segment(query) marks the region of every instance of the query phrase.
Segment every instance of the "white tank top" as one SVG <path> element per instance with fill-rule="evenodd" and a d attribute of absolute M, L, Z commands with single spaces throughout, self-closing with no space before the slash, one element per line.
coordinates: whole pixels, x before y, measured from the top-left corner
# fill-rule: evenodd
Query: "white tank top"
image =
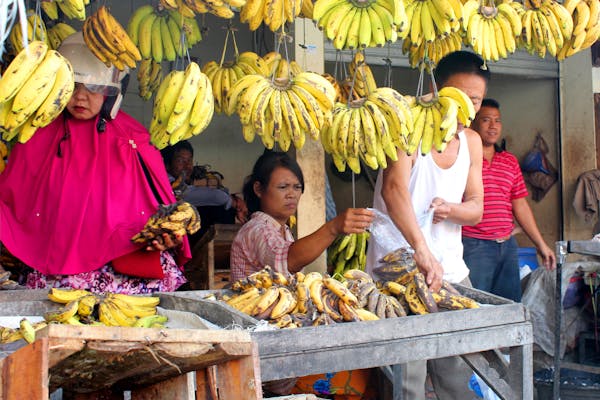
<path fill-rule="evenodd" d="M 460 142 L 457 158 L 451 167 L 444 169 L 438 166 L 430 153 L 424 156 L 419 155 L 416 160 L 411 172 L 409 184 L 409 190 L 416 216 L 418 217 L 427 212 L 433 198 L 438 197 L 453 203 L 461 203 L 466 185 L 470 164 L 470 155 L 465 133 L 461 131 L 458 135 Z M 444 279 L 452 283 L 460 282 L 468 276 L 469 271 L 463 259 L 463 249 L 461 237 L 461 226 L 452 222 L 445 221 L 432 225 L 431 235 L 432 243 L 432 251 L 438 258 L 444 269 Z M 387 214 L 387 209 L 381 194 L 383 175 L 380 170 L 375 187 L 373 207 Z M 380 247 L 369 245 L 368 252 L 367 271 L 371 272 L 378 264 L 377 260 L 386 254 L 376 254 Z M 374 235 L 369 242 L 378 241 Z"/>

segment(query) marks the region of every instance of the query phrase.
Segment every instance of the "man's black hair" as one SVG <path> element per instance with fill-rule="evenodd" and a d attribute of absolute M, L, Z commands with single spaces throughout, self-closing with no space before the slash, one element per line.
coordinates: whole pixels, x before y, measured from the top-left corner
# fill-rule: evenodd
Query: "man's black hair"
<path fill-rule="evenodd" d="M 176 153 L 182 150 L 186 150 L 190 152 L 193 156 L 194 152 L 193 147 L 187 140 L 182 140 L 171 146 L 166 147 L 160 151 L 164 162 L 166 166 L 170 166 Z"/>
<path fill-rule="evenodd" d="M 481 107 L 489 107 L 494 108 L 499 110 L 500 108 L 500 106 L 499 102 L 494 99 L 490 98 L 486 98 L 482 100 Z"/>
<path fill-rule="evenodd" d="M 467 51 L 461 51 L 463 50 L 450 53 L 441 59 L 435 68 L 434 75 L 438 87 L 442 87 L 450 77 L 456 74 L 463 73 L 474 74 L 483 78 L 487 84 L 491 77 L 490 71 L 486 66 L 483 59 L 477 54 Z"/>

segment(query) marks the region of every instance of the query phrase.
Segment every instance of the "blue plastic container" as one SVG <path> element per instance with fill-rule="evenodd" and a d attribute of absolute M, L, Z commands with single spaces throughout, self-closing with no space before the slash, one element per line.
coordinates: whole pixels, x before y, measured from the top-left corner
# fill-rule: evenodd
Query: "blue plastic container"
<path fill-rule="evenodd" d="M 537 252 L 535 247 L 519 247 L 518 250 L 518 257 L 519 267 L 521 268 L 528 265 L 532 271 L 538 268 Z"/>

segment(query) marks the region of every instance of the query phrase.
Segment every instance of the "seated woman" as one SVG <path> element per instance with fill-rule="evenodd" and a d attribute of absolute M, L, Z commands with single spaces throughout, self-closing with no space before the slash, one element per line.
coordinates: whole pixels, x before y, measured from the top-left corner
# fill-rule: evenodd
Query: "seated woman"
<path fill-rule="evenodd" d="M 176 202 L 159 151 L 151 144 L 149 132 L 130 116 L 118 109 L 126 87 L 127 73 L 105 65 L 93 55 L 79 32 L 66 38 L 58 50 L 73 66 L 75 81 L 74 91 L 63 113 L 47 126 L 39 129 L 26 144 L 15 143 L 7 168 L 0 176 L 0 246 L 26 266 L 15 272 L 27 288 L 70 287 L 98 292 L 117 292 L 133 294 L 175 290 L 186 281 L 181 267 L 190 256 L 187 238 L 163 235 L 163 243 L 155 241 L 144 247 L 132 243 L 131 238 L 143 228 L 149 217 L 157 211 L 159 205 Z"/>
<path fill-rule="evenodd" d="M 244 184 L 243 193 L 251 218 L 240 230 L 232 243 L 231 252 L 231 281 L 240 279 L 268 265 L 287 276 L 301 270 L 324 252 L 339 234 L 362 233 L 372 222 L 374 214 L 365 208 L 350 208 L 335 217 L 311 234 L 295 241 L 287 224 L 290 217 L 295 214 L 300 197 L 304 189 L 304 178 L 299 165 L 284 152 L 266 152 L 256 161 L 252 174 Z"/>
<path fill-rule="evenodd" d="M 371 223 L 374 216 L 371 211 L 361 208 L 351 208 L 336 216 L 313 233 L 298 240 L 294 239 L 287 223 L 291 216 L 295 214 L 299 200 L 304 189 L 304 178 L 299 165 L 284 152 L 266 152 L 255 163 L 252 174 L 247 178 L 243 189 L 244 197 L 252 218 L 241 227 L 232 244 L 230 261 L 232 282 L 261 269 L 266 265 L 288 276 L 301 270 L 325 251 L 338 235 L 363 232 Z M 339 393 L 345 389 L 340 382 L 348 383 L 347 387 L 355 385 L 364 390 L 370 375 L 370 370 L 357 370 L 328 374 L 324 374 L 295 379 L 288 379 L 265 383 L 265 392 L 279 395 L 309 391 L 324 394 L 319 388 L 330 389 L 332 384 L 340 383 Z M 337 379 L 331 379 L 337 374 Z"/>

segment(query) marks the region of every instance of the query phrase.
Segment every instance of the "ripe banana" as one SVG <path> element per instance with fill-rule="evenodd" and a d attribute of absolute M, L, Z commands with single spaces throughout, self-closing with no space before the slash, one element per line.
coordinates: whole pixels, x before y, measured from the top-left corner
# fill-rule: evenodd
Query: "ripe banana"
<path fill-rule="evenodd" d="M 73 301 L 92 294 L 92 293 L 86 290 L 78 289 L 55 288 L 51 288 L 48 294 L 48 298 L 53 301 L 57 303 L 66 304 Z"/>

